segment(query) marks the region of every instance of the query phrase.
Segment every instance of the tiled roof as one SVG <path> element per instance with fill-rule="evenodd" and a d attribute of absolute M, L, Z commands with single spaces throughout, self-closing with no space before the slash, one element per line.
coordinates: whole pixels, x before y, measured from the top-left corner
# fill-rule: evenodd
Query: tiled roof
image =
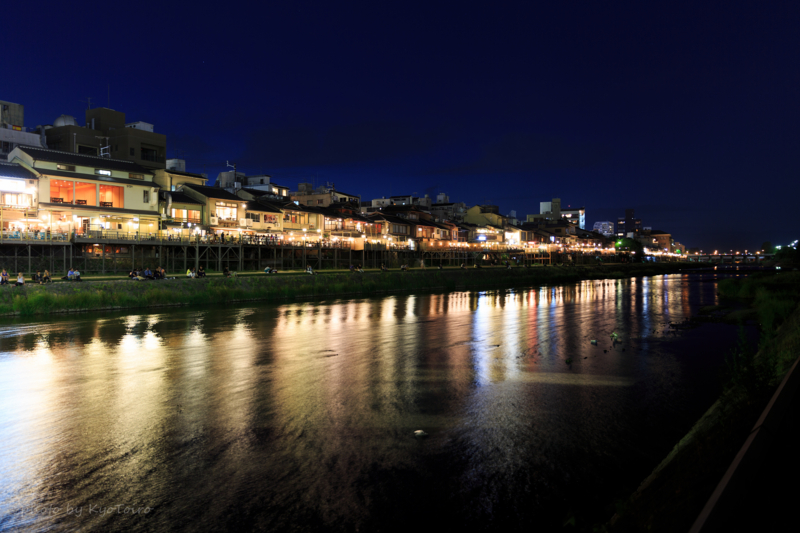
<path fill-rule="evenodd" d="M 146 169 L 135 163 L 130 161 L 59 151 L 50 149 L 31 147 L 19 147 L 20 150 L 27 154 L 36 161 L 43 161 L 100 168 L 134 173 L 149 174 L 153 175 L 153 171 Z"/>
<path fill-rule="evenodd" d="M 0 162 L 0 177 L 20 178 L 29 179 L 38 179 L 35 175 L 19 164 L 12 163 Z"/>
<path fill-rule="evenodd" d="M 160 196 L 166 200 L 166 195 L 169 194 L 171 195 L 173 204 L 177 203 L 184 204 L 203 205 L 203 203 L 194 199 L 190 197 L 184 193 L 179 191 L 161 191 Z"/>
<path fill-rule="evenodd" d="M 242 199 L 223 189 L 214 187 L 194 185 L 195 184 L 184 184 L 182 188 L 193 190 L 209 198 L 242 202 Z"/>
<path fill-rule="evenodd" d="M 282 213 L 281 209 L 274 205 L 264 202 L 250 201 L 246 201 L 246 211 L 262 212 L 271 213 Z"/>
<path fill-rule="evenodd" d="M 372 220 L 379 219 L 379 218 L 387 221 L 388 222 L 396 224 L 411 225 L 412 222 L 402 218 L 384 213 L 378 212 L 369 215 L 368 218 Z"/>
<path fill-rule="evenodd" d="M 183 176 L 187 176 L 200 179 L 208 180 L 208 178 L 207 177 L 200 174 L 193 173 L 182 171 L 166 169 L 166 172 L 172 174 L 182 175 Z"/>

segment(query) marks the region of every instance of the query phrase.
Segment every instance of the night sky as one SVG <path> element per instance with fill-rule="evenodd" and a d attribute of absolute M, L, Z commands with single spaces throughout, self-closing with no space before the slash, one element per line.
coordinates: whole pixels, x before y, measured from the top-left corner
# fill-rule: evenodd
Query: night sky
<path fill-rule="evenodd" d="M 258 7 L 240 8 L 238 2 L 143 2 L 30 3 L 4 7 L 2 99 L 25 105 L 25 125 L 50 124 L 63 112 L 84 121 L 85 100 L 125 112 L 129 121 L 148 121 L 167 136 L 168 157 L 185 157 L 188 170 L 216 176 L 229 160 L 248 174 L 269 173 L 277 183 L 296 189 L 297 182 L 334 183 L 338 189 L 370 199 L 393 195 L 446 192 L 452 201 L 497 204 L 504 215 L 513 209 L 520 218 L 539 211 L 539 202 L 561 197 L 563 205 L 587 207 L 587 225 L 623 216 L 625 207 L 634 208 L 643 225 L 670 232 L 678 242 L 707 250 L 758 249 L 763 241 L 783 244 L 800 237 L 796 218 L 800 161 L 800 5 L 796 2 L 725 2 L 678 8 L 676 3 L 537 2 L 451 3 L 262 2 Z"/>

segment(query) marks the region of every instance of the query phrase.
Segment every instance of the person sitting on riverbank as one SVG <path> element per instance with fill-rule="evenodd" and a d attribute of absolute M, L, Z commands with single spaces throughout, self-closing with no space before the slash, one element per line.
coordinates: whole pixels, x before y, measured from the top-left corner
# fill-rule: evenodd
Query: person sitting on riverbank
<path fill-rule="evenodd" d="M 72 281 L 74 273 L 72 269 L 71 267 L 67 273 L 67 275 L 61 278 L 62 280 L 71 281 Z"/>
<path fill-rule="evenodd" d="M 202 278 L 206 277 L 206 273 L 203 266 L 200 266 L 197 272 L 197 276 L 198 278 Z"/>
<path fill-rule="evenodd" d="M 356 269 L 358 272 L 363 274 L 364 272 L 364 271 L 361 264 L 358 264 Z"/>
<path fill-rule="evenodd" d="M 223 271 L 223 276 L 227 278 L 232 276 L 231 275 L 231 274 L 228 268 L 229 267 L 225 267 Z"/>
<path fill-rule="evenodd" d="M 443 270 L 443 268 L 441 264 L 438 265 L 438 270 Z"/>
<path fill-rule="evenodd" d="M 275 269 L 268 266 L 268 267 L 265 268 L 264 271 L 266 274 L 276 274 L 278 271 Z"/>
<path fill-rule="evenodd" d="M 311 265 L 307 265 L 307 267 L 305 271 L 307 274 L 314 275 L 315 273 Z"/>
<path fill-rule="evenodd" d="M 32 276 L 32 281 L 33 283 L 42 284 L 42 278 L 41 271 L 37 270 L 33 277 Z"/>
<path fill-rule="evenodd" d="M 9 283 L 9 276 L 6 270 L 7 269 L 3 269 L 1 274 L 0 272 L 0 285 L 5 285 Z"/>
<path fill-rule="evenodd" d="M 50 283 L 52 282 L 51 275 L 48 270 L 45 270 L 43 275 L 42 278 L 42 282 L 43 284 Z"/>
<path fill-rule="evenodd" d="M 145 279 L 152 280 L 156 279 L 155 278 L 153 275 L 152 271 L 148 268 L 150 267 L 146 267 L 144 273 L 144 275 Z"/>
<path fill-rule="evenodd" d="M 195 276 L 195 275 L 192 269 L 187 269 L 186 276 L 189 278 L 194 278 Z"/>
<path fill-rule="evenodd" d="M 15 286 L 24 286 L 25 284 L 24 276 L 23 276 L 22 272 L 19 272 L 18 275 L 17 282 L 16 280 Z"/>
<path fill-rule="evenodd" d="M 82 281 L 80 276 L 82 276 L 77 268 L 73 271 L 73 281 L 77 281 L 78 282 Z"/>
<path fill-rule="evenodd" d="M 381 267 L 381 271 L 384 272 L 388 271 L 388 269 L 385 264 L 386 263 L 382 263 L 380 269 Z"/>
<path fill-rule="evenodd" d="M 460 267 L 461 269 L 465 269 L 466 268 L 465 263 L 461 263 Z"/>
<path fill-rule="evenodd" d="M 404 272 L 408 270 L 408 266 L 407 264 L 403 264 L 400 266 L 400 270 Z"/>

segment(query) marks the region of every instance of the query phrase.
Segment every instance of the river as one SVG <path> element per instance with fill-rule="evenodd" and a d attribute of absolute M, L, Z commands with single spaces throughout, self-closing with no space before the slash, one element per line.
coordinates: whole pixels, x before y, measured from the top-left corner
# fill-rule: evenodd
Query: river
<path fill-rule="evenodd" d="M 634 489 L 715 399 L 720 387 L 719 367 L 736 341 L 736 327 L 714 323 L 676 332 L 667 327 L 717 303 L 715 273 L 693 273 L 507 291 L 465 292 L 267 304 L 248 306 L 65 316 L 0 322 L 0 530 L 60 531 L 259 530 L 382 531 L 414 528 L 534 530 L 558 529 L 570 516 L 601 512 Z M 414 430 L 424 430 L 429 436 L 416 439 Z"/>

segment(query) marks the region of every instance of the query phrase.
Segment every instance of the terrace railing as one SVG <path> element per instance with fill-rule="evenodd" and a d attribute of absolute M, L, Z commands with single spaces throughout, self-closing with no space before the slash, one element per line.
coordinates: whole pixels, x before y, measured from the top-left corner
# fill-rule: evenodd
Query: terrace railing
<path fill-rule="evenodd" d="M 60 242 L 62 243 L 71 241 L 71 234 L 67 232 L 28 231 L 6 230 L 0 231 L 0 243 L 5 242 L 11 242 L 15 243 L 26 242 L 40 243 L 49 242 Z"/>

